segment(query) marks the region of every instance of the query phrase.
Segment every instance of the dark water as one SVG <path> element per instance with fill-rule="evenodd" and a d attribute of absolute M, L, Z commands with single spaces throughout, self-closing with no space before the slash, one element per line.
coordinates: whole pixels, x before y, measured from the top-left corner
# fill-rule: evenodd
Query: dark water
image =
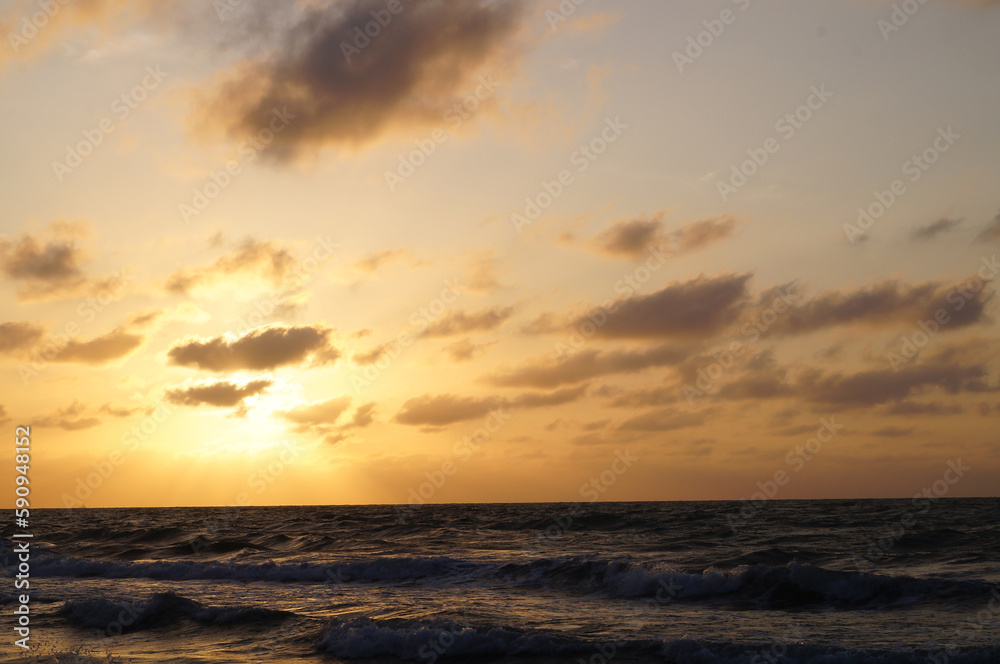
<path fill-rule="evenodd" d="M 499 662 L 786 662 L 894 664 L 898 662 L 998 663 L 1000 654 L 1000 499 L 945 499 L 934 501 L 774 501 L 755 511 L 730 502 L 325 507 L 33 510 L 35 539 L 31 563 L 32 641 L 42 645 L 34 661 L 105 661 L 105 653 L 132 662 L 494 661 Z M 9 617 L 14 582 L 8 581 L 0 598 Z M 10 635 L 1 649 L 6 662 L 16 658 Z M 3 539 L 0 550 L 9 565 L 11 541 Z"/>

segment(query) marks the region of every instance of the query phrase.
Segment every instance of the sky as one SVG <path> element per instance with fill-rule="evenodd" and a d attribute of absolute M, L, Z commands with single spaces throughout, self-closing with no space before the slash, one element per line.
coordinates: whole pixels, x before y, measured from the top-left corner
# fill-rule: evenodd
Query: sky
<path fill-rule="evenodd" d="M 444 0 L 14 1 L 0 7 L 0 145 L 0 274 L 0 427 L 30 426 L 32 506 L 67 507 L 910 497 L 938 485 L 948 497 L 994 495 L 1000 482 L 1000 340 L 994 295 L 1000 245 L 999 9 L 994 1 L 895 2 L 879 0 L 659 2 Z"/>

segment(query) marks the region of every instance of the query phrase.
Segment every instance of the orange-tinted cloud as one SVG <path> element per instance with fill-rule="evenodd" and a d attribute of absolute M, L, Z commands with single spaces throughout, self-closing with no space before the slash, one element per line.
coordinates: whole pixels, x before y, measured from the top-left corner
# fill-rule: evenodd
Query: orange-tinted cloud
<path fill-rule="evenodd" d="M 280 247 L 269 241 L 257 241 L 249 237 L 236 250 L 222 256 L 207 266 L 181 269 L 168 277 L 166 287 L 169 292 L 186 294 L 199 287 L 207 286 L 239 276 L 241 282 L 248 278 L 259 278 L 274 286 L 280 286 L 286 282 L 295 264 L 295 259 L 288 250 Z"/>
<path fill-rule="evenodd" d="M 608 350 L 586 349 L 558 358 L 533 359 L 512 370 L 496 372 L 487 380 L 494 385 L 545 388 L 580 382 L 604 375 L 640 372 L 652 367 L 678 365 L 690 357 L 693 351 L 689 345 L 662 344 L 651 348 L 632 350 Z"/>
<path fill-rule="evenodd" d="M 186 366 L 214 372 L 248 370 L 270 370 L 278 367 L 308 363 L 315 366 L 334 363 L 341 353 L 332 346 L 330 338 L 333 332 L 330 328 L 317 324 L 298 326 L 271 325 L 257 328 L 235 338 L 221 336 L 207 339 L 188 339 L 172 347 L 168 352 L 169 363 L 178 366 Z"/>
<path fill-rule="evenodd" d="M 168 389 L 165 394 L 165 398 L 171 403 L 178 405 L 195 407 L 204 405 L 216 407 L 229 407 L 238 406 L 248 397 L 257 395 L 273 384 L 273 380 L 267 379 L 257 379 L 242 383 L 238 383 L 226 380 L 211 380 L 176 388 Z"/>
<path fill-rule="evenodd" d="M 558 405 L 575 401 L 585 393 L 586 385 L 581 387 L 565 389 L 546 394 L 528 393 L 512 398 L 496 397 L 462 397 L 451 394 L 433 396 L 425 395 L 411 399 L 405 402 L 395 418 L 396 422 L 409 425 L 443 426 L 457 422 L 480 418 L 499 408 L 534 408 Z"/>

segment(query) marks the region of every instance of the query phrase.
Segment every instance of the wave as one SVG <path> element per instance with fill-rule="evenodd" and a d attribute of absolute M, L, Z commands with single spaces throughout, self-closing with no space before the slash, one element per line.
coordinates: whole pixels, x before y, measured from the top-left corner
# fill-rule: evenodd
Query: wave
<path fill-rule="evenodd" d="M 293 613 L 255 607 L 207 607 L 195 601 L 171 592 L 155 594 L 147 601 L 140 603 L 130 603 L 102 598 L 68 601 L 55 614 L 80 628 L 97 629 L 110 635 L 175 624 L 186 618 L 202 625 L 226 626 L 231 625 L 280 621 L 293 616 Z"/>
<path fill-rule="evenodd" d="M 426 585 L 494 584 L 551 589 L 579 595 L 689 603 L 702 602 L 750 604 L 761 608 L 827 607 L 850 609 L 898 606 L 919 602 L 987 598 L 993 586 L 985 581 L 926 578 L 831 570 L 809 564 L 792 562 L 782 565 L 741 565 L 728 569 L 711 567 L 701 572 L 684 571 L 632 561 L 567 557 L 543 558 L 525 562 L 470 561 L 446 557 L 387 557 L 326 564 L 307 562 L 222 563 L 218 562 L 174 561 L 139 562 L 92 560 L 50 554 L 34 560 L 32 575 L 55 577 L 147 578 L 161 580 L 213 580 L 350 584 L 381 584 L 414 583 Z"/>
<path fill-rule="evenodd" d="M 393 658 L 432 663 L 437 660 L 480 658 L 533 658 L 562 656 L 587 661 L 612 661 L 617 657 L 625 657 L 627 661 L 652 659 L 677 664 L 759 664 L 764 661 L 790 664 L 925 664 L 931 656 L 944 654 L 940 651 L 924 649 L 874 649 L 862 650 L 798 643 L 741 643 L 684 639 L 636 639 L 613 641 L 602 641 L 539 630 L 527 630 L 509 626 L 464 624 L 443 618 L 415 620 L 357 618 L 332 618 L 316 648 L 321 652 L 343 659 Z M 992 664 L 1000 654 L 1000 647 L 967 648 L 948 657 L 949 664 Z"/>

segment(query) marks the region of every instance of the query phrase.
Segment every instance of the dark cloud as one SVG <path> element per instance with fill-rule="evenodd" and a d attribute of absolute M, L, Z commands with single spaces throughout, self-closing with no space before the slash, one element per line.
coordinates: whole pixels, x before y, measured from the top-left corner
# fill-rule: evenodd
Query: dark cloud
<path fill-rule="evenodd" d="M 0 355 L 20 355 L 29 351 L 37 345 L 45 335 L 45 329 L 37 324 L 26 322 L 8 322 L 0 324 Z"/>
<path fill-rule="evenodd" d="M 626 431 L 661 432 L 702 425 L 707 417 L 704 413 L 692 413 L 680 412 L 674 409 L 662 409 L 633 417 L 620 424 L 619 429 Z"/>
<path fill-rule="evenodd" d="M 247 277 L 259 278 L 274 286 L 280 286 L 286 282 L 295 264 L 295 259 L 287 249 L 281 248 L 269 241 L 263 242 L 248 238 L 237 249 L 220 257 L 208 266 L 181 269 L 168 277 L 166 287 L 169 292 L 187 294 L 199 287 L 209 286 L 218 282 L 237 277 L 244 281 Z"/>
<path fill-rule="evenodd" d="M 840 325 L 861 324 L 880 326 L 916 325 L 918 321 L 933 319 L 938 309 L 945 309 L 951 321 L 941 327 L 942 331 L 955 330 L 981 321 L 985 315 L 985 304 L 990 295 L 987 289 L 983 289 L 967 298 L 963 296 L 964 304 L 958 309 L 954 303 L 960 285 L 949 285 L 933 282 L 910 285 L 891 280 L 854 290 L 825 292 L 818 294 L 809 301 L 778 314 L 775 322 L 767 328 L 767 334 L 782 335 L 798 335 Z"/>
<path fill-rule="evenodd" d="M 601 252 L 617 256 L 623 256 L 634 259 L 642 257 L 650 247 L 661 242 L 662 214 L 649 219 L 636 219 L 618 222 L 592 239 L 592 243 Z"/>
<path fill-rule="evenodd" d="M 519 1 L 470 0 L 464 3 L 435 0 L 402 3 L 402 10 L 359 52 L 345 52 L 344 44 L 353 46 L 359 31 L 374 20 L 371 11 L 386 11 L 384 0 L 354 0 L 343 5 L 309 6 L 300 21 L 284 32 L 283 42 L 265 56 L 235 68 L 205 98 L 192 122 L 212 133 L 221 133 L 239 140 L 267 128 L 278 108 L 294 115 L 280 132 L 276 132 L 267 154 L 285 161 L 314 153 L 326 144 L 353 148 L 373 141 L 395 129 L 438 126 L 450 105 L 476 87 L 475 76 L 488 64 L 498 66 L 520 24 L 522 5 Z"/>
<path fill-rule="evenodd" d="M 727 216 L 722 216 L 692 223 L 668 234 L 668 245 L 679 254 L 684 254 L 696 251 L 712 243 L 729 237 L 734 233 L 738 225 L 735 219 Z"/>
<path fill-rule="evenodd" d="M 851 374 L 839 372 L 823 374 L 817 370 L 808 370 L 800 376 L 796 384 L 799 393 L 807 400 L 819 403 L 857 407 L 873 404 L 902 401 L 913 394 L 932 388 L 939 389 L 951 394 L 972 390 L 989 373 L 984 365 L 965 366 L 941 363 L 928 364 L 906 367 L 897 372 L 890 369 L 867 370 Z"/>
<path fill-rule="evenodd" d="M 632 390 L 615 395 L 608 405 L 613 407 L 626 408 L 647 408 L 653 406 L 663 406 L 677 402 L 680 397 L 680 391 L 675 387 L 659 387 Z"/>
<path fill-rule="evenodd" d="M 911 241 L 926 241 L 932 239 L 938 235 L 951 231 L 962 223 L 962 219 L 954 219 L 942 218 L 942 219 L 932 222 L 914 230 L 910 235 Z"/>
<path fill-rule="evenodd" d="M 51 224 L 39 235 L 23 234 L 12 239 L 0 238 L 0 273 L 19 284 L 17 295 L 20 301 L 36 301 L 98 294 L 117 295 L 124 287 L 124 277 L 120 275 L 97 279 L 87 277 L 81 267 L 85 255 L 79 244 L 80 237 L 87 233 L 87 224 L 55 222 Z"/>
<path fill-rule="evenodd" d="M 914 427 L 906 428 L 902 428 L 891 426 L 881 428 L 872 432 L 873 435 L 880 437 L 887 437 L 892 438 L 909 436 L 914 431 Z"/>
<path fill-rule="evenodd" d="M 641 258 L 656 249 L 672 256 L 678 256 L 694 252 L 712 243 L 726 238 L 733 234 L 738 224 L 733 218 L 726 216 L 702 220 L 685 225 L 671 232 L 666 232 L 662 213 L 657 213 L 651 217 L 634 219 L 618 222 L 590 240 L 590 244 L 601 253 L 629 258 L 635 260 Z"/>
<path fill-rule="evenodd" d="M 69 431 L 83 430 L 97 426 L 102 422 L 97 418 L 83 416 L 88 408 L 77 400 L 68 406 L 41 417 L 33 418 L 33 425 L 39 428 L 58 428 Z"/>
<path fill-rule="evenodd" d="M 493 307 L 474 312 L 456 311 L 447 313 L 428 326 L 422 336 L 439 337 L 455 335 L 475 331 L 485 331 L 495 329 L 505 322 L 514 312 L 514 306 L 506 307 Z"/>
<path fill-rule="evenodd" d="M 948 404 L 937 402 L 922 402 L 904 401 L 893 404 L 887 408 L 886 413 L 893 415 L 909 416 L 920 415 L 945 415 L 960 414 L 965 411 L 959 404 Z"/>
<path fill-rule="evenodd" d="M 507 372 L 499 372 L 487 380 L 494 385 L 506 386 L 548 388 L 585 381 L 599 376 L 620 373 L 634 373 L 658 366 L 676 366 L 692 355 L 692 347 L 683 345 L 665 344 L 648 349 L 603 351 L 594 349 L 585 349 L 561 358 L 536 359 L 525 363 L 518 368 Z"/>
<path fill-rule="evenodd" d="M 10 421 L 6 408 L 2 405 L 0 405 L 0 425 Z"/>
<path fill-rule="evenodd" d="M 321 325 L 305 326 L 270 325 L 252 330 L 235 339 L 221 336 L 207 339 L 192 339 L 183 341 L 168 351 L 169 364 L 180 366 L 187 366 L 214 372 L 246 370 L 268 370 L 283 366 L 303 364 L 308 361 L 314 366 L 333 363 L 341 354 L 331 345 L 330 338 L 333 331 Z"/>
<path fill-rule="evenodd" d="M 1000 214 L 998 214 L 977 237 L 978 240 L 985 242 L 993 242 L 1000 241 Z"/>
<path fill-rule="evenodd" d="M 269 379 L 256 379 L 243 383 L 236 383 L 228 380 L 206 381 L 192 385 L 169 389 L 165 393 L 166 399 L 171 403 L 184 406 L 199 406 L 204 405 L 216 407 L 232 407 L 242 405 L 244 399 L 261 393 L 274 383 Z"/>
<path fill-rule="evenodd" d="M 598 335 L 613 338 L 703 338 L 717 333 L 735 321 L 746 306 L 749 274 L 709 278 L 703 277 L 690 281 L 673 284 L 653 294 L 632 296 L 618 302 L 615 310 L 608 312 L 601 308 L 595 309 L 575 321 L 574 326 L 596 324 Z M 604 324 L 598 323 L 606 317 Z"/>
<path fill-rule="evenodd" d="M 527 393 L 513 398 L 495 397 L 464 397 L 448 394 L 434 396 L 425 395 L 411 399 L 405 402 L 395 418 L 396 422 L 409 425 L 440 426 L 484 417 L 492 411 L 502 408 L 534 408 L 558 405 L 575 401 L 585 394 L 586 386 L 555 391 L 547 394 Z"/>

